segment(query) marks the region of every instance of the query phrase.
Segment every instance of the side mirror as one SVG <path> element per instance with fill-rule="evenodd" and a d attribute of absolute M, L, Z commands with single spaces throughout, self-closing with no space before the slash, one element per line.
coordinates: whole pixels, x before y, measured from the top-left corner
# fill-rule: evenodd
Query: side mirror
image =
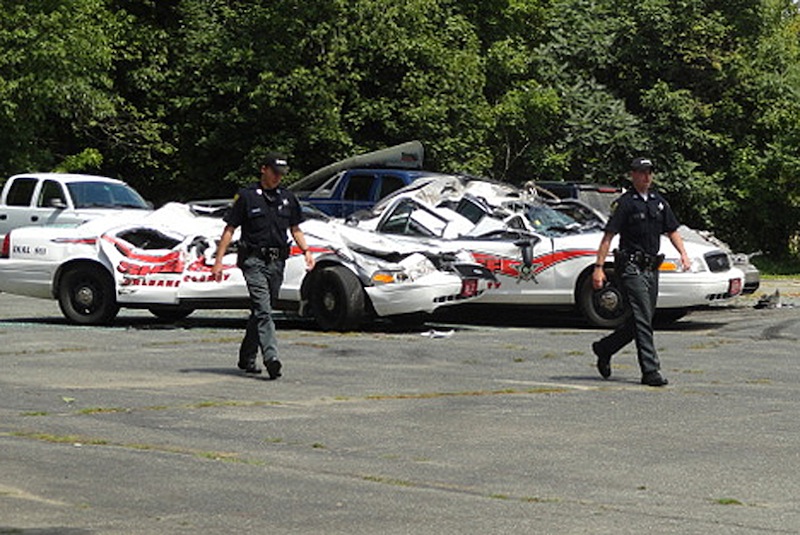
<path fill-rule="evenodd" d="M 54 208 L 59 209 L 63 209 L 67 208 L 67 205 L 63 199 L 59 198 L 55 197 L 57 198 L 52 198 L 47 202 L 48 206 Z"/>

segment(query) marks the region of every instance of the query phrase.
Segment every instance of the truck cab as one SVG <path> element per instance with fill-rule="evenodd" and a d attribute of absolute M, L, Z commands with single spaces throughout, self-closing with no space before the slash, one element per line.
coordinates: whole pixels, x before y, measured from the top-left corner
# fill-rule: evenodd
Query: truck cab
<path fill-rule="evenodd" d="M 423 170 L 424 148 L 420 141 L 411 141 L 402 144 L 338 161 L 315 171 L 288 186 L 299 199 L 332 217 L 345 218 L 358 211 L 370 209 L 381 199 L 421 177 L 434 174 Z"/>
<path fill-rule="evenodd" d="M 69 226 L 76 225 L 95 218 L 118 213 L 124 210 L 136 210 L 145 213 L 153 208 L 135 190 L 122 181 L 106 177 L 88 175 L 57 173 L 34 173 L 11 176 L 5 183 L 0 198 L 0 239 L 17 227 L 52 225 Z"/>
<path fill-rule="evenodd" d="M 344 218 L 355 212 L 372 208 L 377 202 L 391 193 L 430 173 L 417 170 L 391 169 L 350 169 L 336 174 L 312 191 L 297 191 L 296 195 L 300 200 L 305 201 L 332 217 Z"/>

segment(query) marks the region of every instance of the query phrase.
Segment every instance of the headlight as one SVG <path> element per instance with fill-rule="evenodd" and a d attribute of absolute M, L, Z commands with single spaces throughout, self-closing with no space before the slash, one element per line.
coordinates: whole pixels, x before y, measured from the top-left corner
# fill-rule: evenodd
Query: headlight
<path fill-rule="evenodd" d="M 385 270 L 374 272 L 371 278 L 373 284 L 377 285 L 384 284 L 391 284 L 408 280 L 408 276 L 405 272 L 397 271 L 386 271 Z"/>
<path fill-rule="evenodd" d="M 372 274 L 371 280 L 374 285 L 411 282 L 437 271 L 435 265 L 423 255 L 416 253 L 407 257 L 398 263 L 399 268 L 386 268 L 377 270 Z"/>
<path fill-rule="evenodd" d="M 680 258 L 665 258 L 659 268 L 659 272 L 685 272 L 681 263 Z M 693 273 L 698 273 L 707 271 L 706 265 L 702 257 L 691 258 L 691 266 L 688 272 Z"/>

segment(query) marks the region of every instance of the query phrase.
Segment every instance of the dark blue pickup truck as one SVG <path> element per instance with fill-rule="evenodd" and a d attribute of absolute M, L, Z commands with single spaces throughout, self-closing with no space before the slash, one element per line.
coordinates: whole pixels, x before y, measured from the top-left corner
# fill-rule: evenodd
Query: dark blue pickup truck
<path fill-rule="evenodd" d="M 437 173 L 422 170 L 423 154 L 423 147 L 417 140 L 359 156 L 332 164 L 313 173 L 288 186 L 299 199 L 334 217 L 344 218 L 357 211 L 371 208 L 377 202 L 391 193 L 409 184 L 419 178 Z"/>
<path fill-rule="evenodd" d="M 357 211 L 371 208 L 375 203 L 389 194 L 409 184 L 420 177 L 430 175 L 428 171 L 393 169 L 352 169 L 339 172 L 313 191 L 306 192 L 300 191 L 295 192 L 299 199 L 306 202 L 333 217 L 343 218 Z"/>

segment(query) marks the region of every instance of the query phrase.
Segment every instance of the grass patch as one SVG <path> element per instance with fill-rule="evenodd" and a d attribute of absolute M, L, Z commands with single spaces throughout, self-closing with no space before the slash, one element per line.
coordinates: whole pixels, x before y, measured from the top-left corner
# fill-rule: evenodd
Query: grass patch
<path fill-rule="evenodd" d="M 715 500 L 715 502 L 721 505 L 733 505 L 740 506 L 744 505 L 744 503 L 738 500 L 731 498 L 720 498 Z"/>
<path fill-rule="evenodd" d="M 710 340 L 708 341 L 690 345 L 689 348 L 691 350 L 700 350 L 715 349 L 720 347 L 726 344 L 732 343 L 731 341 L 721 340 Z"/>
<path fill-rule="evenodd" d="M 772 384 L 772 380 L 767 378 L 758 378 L 754 379 L 745 381 L 746 384 L 767 385 Z"/>
<path fill-rule="evenodd" d="M 9 434 L 16 437 L 25 438 L 45 442 L 57 444 L 73 444 L 96 445 L 109 445 L 109 441 L 102 439 L 97 439 L 75 435 L 55 435 L 46 433 L 28 432 L 13 432 Z"/>
<path fill-rule="evenodd" d="M 225 407 L 253 407 L 276 406 L 283 405 L 283 403 L 278 401 L 251 401 L 221 400 L 219 401 L 202 401 L 185 405 L 175 406 L 160 405 L 130 408 L 132 407 L 91 407 L 72 411 L 65 414 L 83 415 L 128 413 L 146 411 L 165 411 L 175 409 L 179 410 L 184 409 L 192 410 Z M 49 416 L 50 413 L 43 411 L 31 411 L 20 414 L 23 416 L 34 417 L 39 416 Z M 66 404 L 71 405 L 75 402 L 75 398 L 62 398 Z"/>
<path fill-rule="evenodd" d="M 83 414 L 88 415 L 92 414 L 117 413 L 131 412 L 129 409 L 119 408 L 106 408 L 99 407 L 95 408 L 88 408 L 77 411 L 78 414 Z"/>
<path fill-rule="evenodd" d="M 555 498 L 548 498 L 534 497 L 526 496 L 521 498 L 521 501 L 525 503 L 556 503 L 561 501 Z"/>
<path fill-rule="evenodd" d="M 800 276 L 800 258 L 779 259 L 775 259 L 763 256 L 756 256 L 750 260 L 759 270 L 762 277 L 769 278 L 791 278 Z"/>
<path fill-rule="evenodd" d="M 46 433 L 30 432 L 11 432 L 11 436 L 55 444 L 65 444 L 115 447 L 141 451 L 149 451 L 192 456 L 201 459 L 257 465 L 265 465 L 264 461 L 241 459 L 237 453 L 196 450 L 174 446 L 138 443 L 117 443 L 104 439 L 75 435 L 55 435 Z"/>
<path fill-rule="evenodd" d="M 431 399 L 451 397 L 485 396 L 506 395 L 533 394 L 541 394 L 564 393 L 572 391 L 568 388 L 554 387 L 537 387 L 526 389 L 516 389 L 512 388 L 496 390 L 487 390 L 452 392 L 433 392 L 410 394 L 380 394 L 365 396 L 369 400 L 391 400 L 414 399 Z"/>
<path fill-rule="evenodd" d="M 308 347 L 316 349 L 327 349 L 331 347 L 330 344 L 325 343 L 313 342 L 305 342 L 299 341 L 292 344 L 296 346 Z"/>

